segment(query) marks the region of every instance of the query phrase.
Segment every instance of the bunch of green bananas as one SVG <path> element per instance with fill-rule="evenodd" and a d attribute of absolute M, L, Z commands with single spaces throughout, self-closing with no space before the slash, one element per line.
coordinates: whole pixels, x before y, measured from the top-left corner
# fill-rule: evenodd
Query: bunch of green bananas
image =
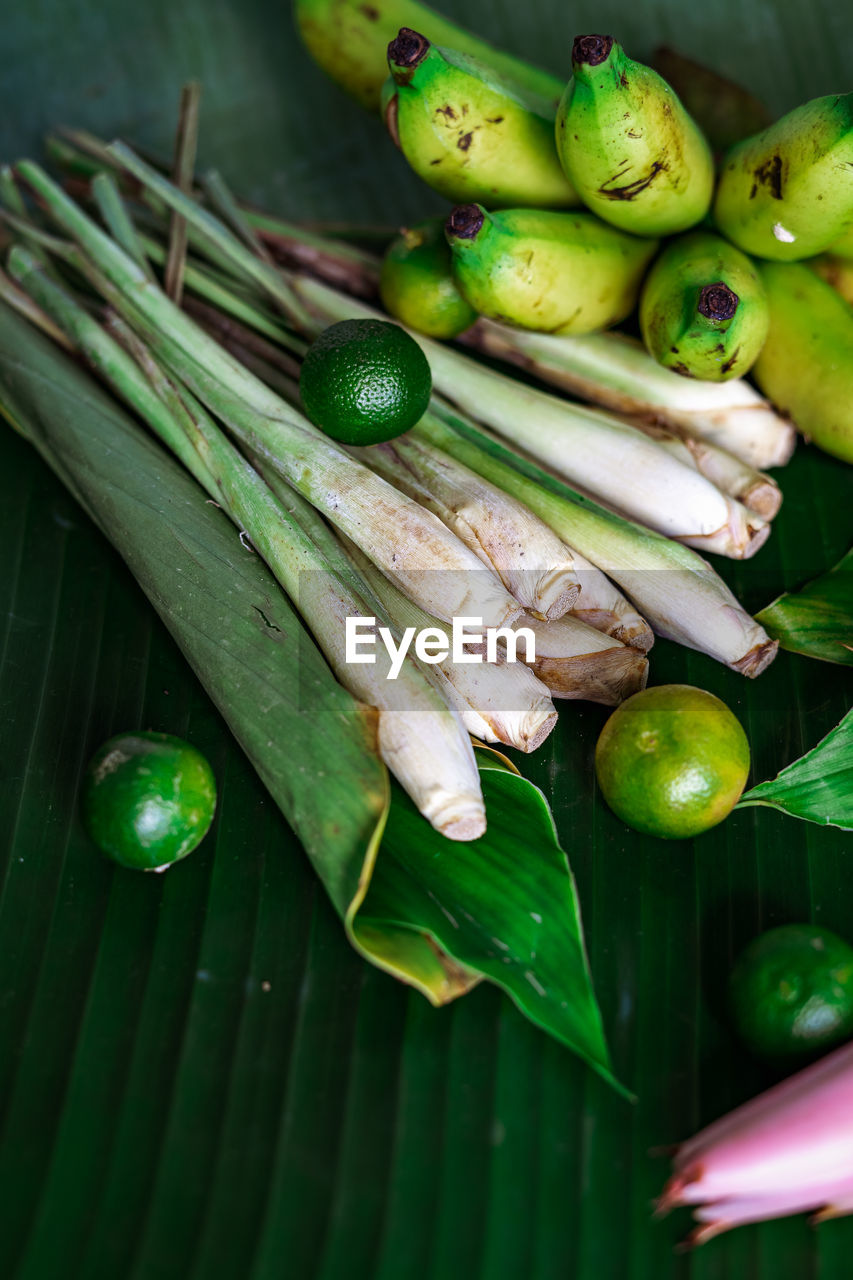
<path fill-rule="evenodd" d="M 611 35 L 578 35 L 572 46 L 572 73 L 567 86 L 510 54 L 500 53 L 416 0 L 296 0 L 297 20 L 311 52 L 339 83 L 372 106 L 380 99 L 387 127 L 414 172 L 454 205 L 442 240 L 439 219 L 394 242 L 382 273 L 384 305 L 406 323 L 440 337 L 455 337 L 481 315 L 515 327 L 567 334 L 589 333 L 622 322 L 639 306 L 639 325 L 648 350 L 659 363 L 689 377 L 721 382 L 754 369 L 761 389 L 823 448 L 853 462 L 853 309 L 838 293 L 853 297 L 853 94 L 820 97 L 747 138 L 761 117 L 756 102 L 728 82 L 703 71 L 702 93 L 690 95 L 692 111 L 708 106 L 707 128 L 719 147 L 721 113 L 728 143 L 717 174 L 706 134 L 659 72 L 630 59 Z M 812 272 L 792 264 L 812 258 Z"/>

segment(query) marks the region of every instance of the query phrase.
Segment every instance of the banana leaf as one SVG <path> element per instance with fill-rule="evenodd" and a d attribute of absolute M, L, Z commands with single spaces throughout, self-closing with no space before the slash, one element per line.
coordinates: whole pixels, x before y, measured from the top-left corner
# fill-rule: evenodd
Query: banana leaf
<path fill-rule="evenodd" d="M 282 811 L 294 825 L 353 943 L 365 958 L 416 986 L 436 1005 L 465 993 L 484 975 L 507 991 L 526 1014 L 612 1079 L 598 1008 L 592 993 L 574 884 L 542 793 L 489 752 L 480 754 L 489 828 L 481 839 L 459 846 L 437 835 L 390 782 L 375 749 L 370 709 L 361 706 L 339 686 L 284 595 L 217 508 L 106 394 L 6 306 L 0 303 L 0 403 L 10 421 L 35 445 L 118 549 L 166 623 Z"/>
<path fill-rule="evenodd" d="M 596 790 L 591 757 L 607 711 L 580 703 L 562 711 L 555 734 L 521 766 L 546 796 L 578 883 L 592 970 L 616 1070 L 639 1094 L 634 1108 L 487 982 L 440 1009 L 358 958 L 300 845 L 128 570 L 32 448 L 11 431 L 0 431 L 0 958 L 0 1274 L 19 1280 L 233 1280 L 455 1280 L 456 1275 L 491 1280 L 848 1280 L 853 1219 L 811 1227 L 801 1218 L 741 1229 L 687 1256 L 673 1249 L 690 1225 L 686 1212 L 655 1223 L 649 1211 L 668 1169 L 650 1150 L 682 1139 L 773 1082 L 729 1033 L 720 996 L 735 955 L 763 928 L 809 919 L 851 938 L 850 834 L 759 806 L 741 810 L 697 841 L 673 844 L 636 836 L 610 814 Z M 242 195 L 287 219 L 401 224 L 439 211 L 376 121 L 358 109 L 307 60 L 281 0 L 78 5 L 46 0 L 11 13 L 0 46 L 0 156 L 34 154 L 45 131 L 65 122 L 124 136 L 157 156 L 170 155 L 180 84 L 198 77 L 205 92 L 199 166 L 218 166 Z M 563 76 L 574 34 L 609 29 L 640 59 L 663 40 L 751 88 L 776 114 L 849 83 L 853 12 L 848 6 L 685 6 L 682 0 L 634 0 L 609 7 L 538 0 L 523 8 L 475 0 L 439 0 L 443 13 Z M 95 746 L 132 722 L 189 736 L 212 760 L 222 789 L 217 827 L 193 856 L 164 876 L 135 876 L 94 857 L 74 811 L 79 774 Z M 850 670 L 785 653 L 753 684 L 694 653 L 657 641 L 650 680 L 699 684 L 729 702 L 748 730 L 756 779 L 771 778 L 832 730 L 853 700 Z M 804 445 L 779 477 L 785 499 L 769 542 L 749 564 L 715 564 L 751 610 L 831 568 L 852 543 L 848 469 Z"/>
<path fill-rule="evenodd" d="M 758 785 L 745 792 L 737 806 L 766 805 L 795 817 L 848 830 L 853 830 L 853 709 L 816 747 L 779 773 L 775 779 Z"/>
<path fill-rule="evenodd" d="M 783 648 L 807 656 L 845 665 L 853 665 L 853 549 L 851 549 L 833 569 L 796 591 L 785 593 L 756 615 L 770 635 L 779 641 Z"/>

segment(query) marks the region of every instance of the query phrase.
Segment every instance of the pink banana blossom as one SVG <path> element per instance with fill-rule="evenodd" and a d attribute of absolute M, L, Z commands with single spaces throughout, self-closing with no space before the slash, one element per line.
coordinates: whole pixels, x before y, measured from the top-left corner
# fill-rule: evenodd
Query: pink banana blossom
<path fill-rule="evenodd" d="M 700 1244 L 738 1225 L 810 1211 L 818 1221 L 853 1213 L 853 1043 L 846 1045 L 715 1122 L 676 1149 L 673 1159 L 673 1172 L 657 1204 L 659 1214 L 681 1205 L 692 1205 L 697 1226 L 690 1235 L 687 1244 Z"/>

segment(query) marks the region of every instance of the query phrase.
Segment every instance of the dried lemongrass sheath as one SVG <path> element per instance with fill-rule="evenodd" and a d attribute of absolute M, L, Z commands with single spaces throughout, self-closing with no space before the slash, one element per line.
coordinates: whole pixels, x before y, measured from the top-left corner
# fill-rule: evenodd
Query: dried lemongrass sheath
<path fill-rule="evenodd" d="M 748 558 L 764 543 L 769 531 L 765 523 L 719 490 L 692 467 L 686 466 L 654 442 L 609 414 L 570 403 L 487 368 L 455 350 L 413 333 L 429 360 L 435 389 L 465 412 L 606 505 L 671 538 L 734 558 Z M 378 313 L 314 280 L 296 277 L 291 281 L 302 302 L 327 322 L 354 317 L 376 317 Z"/>
<path fill-rule="evenodd" d="M 353 451 L 362 461 L 432 511 L 496 572 L 507 589 L 530 613 L 547 618 L 559 617 L 576 604 L 579 591 L 573 554 L 540 519 L 521 504 L 456 461 L 427 444 L 402 437 L 385 445 Z"/>
<path fill-rule="evenodd" d="M 396 680 L 388 680 L 389 658 L 383 645 L 377 644 L 375 665 L 347 663 L 344 625 L 347 617 L 375 618 L 375 613 L 359 588 L 359 577 L 339 547 L 335 556 L 325 554 L 334 543 L 331 533 L 322 547 L 308 534 L 194 399 L 170 381 L 141 342 L 119 322 L 116 327 L 139 360 L 138 364 L 80 307 L 45 275 L 26 250 L 16 249 L 12 256 L 12 267 L 85 358 L 181 459 L 257 550 L 301 612 L 340 682 L 357 698 L 378 710 L 377 732 L 380 754 L 422 813 L 445 837 L 461 840 L 477 838 L 485 829 L 485 812 L 474 755 L 459 718 L 413 659 L 404 662 Z"/>
<path fill-rule="evenodd" d="M 483 352 L 524 368 L 551 384 L 610 409 L 634 415 L 642 415 L 731 452 L 757 470 L 786 464 L 797 442 L 793 425 L 774 411 L 765 399 L 749 384 L 739 379 L 715 384 L 687 378 L 657 364 L 638 341 L 617 332 L 578 336 L 559 336 L 514 329 L 482 319 L 465 336 L 465 341 Z"/>
<path fill-rule="evenodd" d="M 674 429 L 638 416 L 620 415 L 625 422 L 649 435 L 686 465 L 693 466 L 719 489 L 765 520 L 772 520 L 778 513 L 782 500 L 781 490 L 773 478 L 751 466 L 735 455 L 706 440 L 684 433 L 679 434 Z"/>
<path fill-rule="evenodd" d="M 525 617 L 515 625 L 529 627 L 535 634 L 535 660 L 529 666 L 555 697 L 591 701 L 614 707 L 646 686 L 648 675 L 648 659 L 639 651 L 603 634 L 569 614 L 555 621 L 544 621 Z"/>
<path fill-rule="evenodd" d="M 456 615 L 481 617 L 485 626 L 505 626 L 521 613 L 521 607 L 477 557 L 435 517 L 356 461 L 234 359 L 167 298 L 126 254 L 32 162 L 21 162 L 18 170 L 37 193 L 53 218 L 79 243 L 75 265 L 145 340 L 158 360 L 167 365 L 250 450 L 264 458 L 384 571 L 393 572 L 405 592 L 429 612 L 448 622 Z"/>
<path fill-rule="evenodd" d="M 557 714 L 547 688 L 522 661 L 456 663 L 449 657 L 434 665 L 433 669 L 441 680 L 446 692 L 471 734 L 489 742 L 499 742 L 527 753 L 532 752 L 544 741 L 556 724 Z M 436 621 L 413 604 L 353 547 L 351 553 L 355 562 L 397 630 L 413 627 L 419 632 L 436 626 Z"/>
<path fill-rule="evenodd" d="M 575 493 L 492 438 L 475 424 L 437 403 L 435 412 L 417 427 L 431 442 L 519 499 L 544 519 L 570 546 L 575 547 L 618 584 L 643 613 L 657 633 L 705 653 L 749 677 L 756 676 L 774 659 L 778 646 L 745 610 L 711 567 L 688 548 L 623 519 Z"/>

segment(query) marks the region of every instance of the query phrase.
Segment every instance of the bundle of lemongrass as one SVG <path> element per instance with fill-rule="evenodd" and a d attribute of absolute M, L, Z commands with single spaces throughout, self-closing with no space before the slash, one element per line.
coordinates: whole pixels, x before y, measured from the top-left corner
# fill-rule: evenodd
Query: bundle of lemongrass
<path fill-rule="evenodd" d="M 341 683 L 379 711 L 379 746 L 386 763 L 436 829 L 455 839 L 472 839 L 484 830 L 485 816 L 469 735 L 530 751 L 542 742 L 556 722 L 552 697 L 586 698 L 613 705 L 645 685 L 652 628 L 754 676 L 772 659 L 776 647 L 713 571 L 685 543 L 749 555 L 767 534 L 767 522 L 672 451 L 623 422 L 546 395 L 488 370 L 462 353 L 423 340 L 437 391 L 431 410 L 414 430 L 391 445 L 347 451 L 323 435 L 299 411 L 297 375 L 307 341 L 335 319 L 376 313 L 312 275 L 276 267 L 219 178 L 206 183 L 207 199 L 222 217 L 157 173 L 120 143 L 98 156 L 109 165 L 93 177 L 83 196 L 97 219 L 28 161 L 0 177 L 6 221 L 17 237 L 2 284 L 3 296 L 59 342 L 77 352 L 176 454 L 249 539 L 299 608 Z M 536 633 L 536 655 L 527 666 L 506 661 L 430 666 L 398 648 L 401 634 L 463 616 L 479 617 L 485 627 L 525 626 Z M 343 637 L 347 618 L 371 619 L 397 643 L 398 660 L 377 644 L 373 666 L 346 662 Z M 496 440 L 483 423 L 572 480 L 573 489 Z M 174 293 L 187 292 L 184 310 L 158 285 L 154 267 L 170 263 Z M 175 226 L 193 251 L 174 263 Z M 133 199 L 124 198 L 115 173 L 137 183 Z M 22 197 L 21 186 L 34 195 L 38 218 Z M 608 477 L 624 490 L 602 492 Z M 606 507 L 578 490 L 599 492 Z M 646 519 L 645 529 L 617 512 Z"/>

